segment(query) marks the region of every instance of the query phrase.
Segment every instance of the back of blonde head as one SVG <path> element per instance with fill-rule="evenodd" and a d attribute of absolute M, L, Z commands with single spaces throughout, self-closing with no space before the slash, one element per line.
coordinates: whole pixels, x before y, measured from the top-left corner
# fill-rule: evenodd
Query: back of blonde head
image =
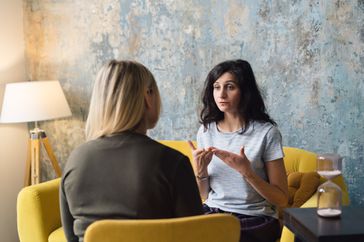
<path fill-rule="evenodd" d="M 86 123 L 86 139 L 90 140 L 128 130 L 136 129 L 142 120 L 145 110 L 145 105 L 144 94 L 148 89 L 152 89 L 157 96 L 158 100 L 158 111 L 160 108 L 160 98 L 158 88 L 151 72 L 144 66 L 138 62 L 130 61 L 123 61 L 111 60 L 103 66 L 97 75 L 94 85 L 90 105 L 89 114 Z"/>

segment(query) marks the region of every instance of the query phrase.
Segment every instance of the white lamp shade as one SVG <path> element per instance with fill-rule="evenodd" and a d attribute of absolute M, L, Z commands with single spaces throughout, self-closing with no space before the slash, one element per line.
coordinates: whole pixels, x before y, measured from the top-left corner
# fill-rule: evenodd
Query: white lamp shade
<path fill-rule="evenodd" d="M 6 123 L 29 122 L 53 119 L 70 116 L 71 112 L 63 91 L 60 85 L 59 81 L 33 81 L 29 82 L 24 82 L 10 83 L 6 84 L 0 120 L 1 123 Z"/>

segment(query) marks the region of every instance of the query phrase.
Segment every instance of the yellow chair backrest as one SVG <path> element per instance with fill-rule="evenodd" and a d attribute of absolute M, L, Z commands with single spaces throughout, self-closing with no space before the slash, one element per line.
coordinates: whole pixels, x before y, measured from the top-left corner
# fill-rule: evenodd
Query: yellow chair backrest
<path fill-rule="evenodd" d="M 188 157 L 194 170 L 195 170 L 195 165 L 193 161 L 192 152 L 192 151 L 187 141 L 188 140 L 158 140 L 160 143 L 176 150 L 177 150 Z M 194 143 L 195 147 L 197 147 L 197 142 L 195 141 L 191 141 Z"/>
<path fill-rule="evenodd" d="M 317 155 L 315 153 L 305 150 L 297 148 L 291 147 L 283 147 L 283 150 L 285 155 L 284 160 L 286 171 L 287 173 L 296 172 L 307 172 L 316 171 L 316 159 Z"/>
<path fill-rule="evenodd" d="M 283 147 L 284 152 L 285 156 L 284 161 L 287 174 L 288 173 L 295 171 L 305 172 L 316 171 L 316 154 L 302 149 L 291 147 Z M 192 153 L 188 143 L 184 140 L 159 140 L 159 142 L 167 146 L 177 150 L 187 156 L 192 163 Z M 192 142 L 197 146 L 196 140 Z"/>
<path fill-rule="evenodd" d="M 190 147 L 187 141 L 183 140 L 158 140 L 158 142 L 176 150 L 177 150 L 185 155 L 192 161 L 192 152 Z M 193 142 L 197 147 L 197 144 L 194 140 Z"/>
<path fill-rule="evenodd" d="M 285 154 L 284 161 L 287 174 L 295 171 L 304 172 L 316 171 L 316 154 L 302 149 L 291 147 L 283 147 L 284 153 Z M 159 140 L 159 142 L 167 146 L 179 151 L 188 157 L 193 165 L 192 158 L 192 153 L 188 143 L 184 140 Z M 196 140 L 192 142 L 197 146 Z"/>
<path fill-rule="evenodd" d="M 109 242 L 238 242 L 240 237 L 240 223 L 238 219 L 231 215 L 225 214 L 214 214 L 212 215 L 203 215 L 179 218 L 161 219 L 124 220 L 100 220 L 95 222 L 88 227 L 85 234 L 84 242 L 98 242 L 102 241 Z"/>

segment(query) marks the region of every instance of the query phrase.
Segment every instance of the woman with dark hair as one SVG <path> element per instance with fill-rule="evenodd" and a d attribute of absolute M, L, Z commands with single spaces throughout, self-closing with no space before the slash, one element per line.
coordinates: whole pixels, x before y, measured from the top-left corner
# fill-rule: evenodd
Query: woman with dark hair
<path fill-rule="evenodd" d="M 274 121 L 267 112 L 250 64 L 243 60 L 231 60 L 220 63 L 211 70 L 206 79 L 202 97 L 203 107 L 200 116 L 202 124 L 197 135 L 197 149 L 189 142 L 192 149 L 195 165 L 196 180 L 202 197 L 205 201 L 204 206 L 205 213 L 230 213 L 238 217 L 241 222 L 241 241 L 274 241 L 280 237 L 280 228 L 276 207 L 282 207 L 286 205 L 288 200 L 288 189 L 283 159 L 282 140 L 281 135 Z"/>

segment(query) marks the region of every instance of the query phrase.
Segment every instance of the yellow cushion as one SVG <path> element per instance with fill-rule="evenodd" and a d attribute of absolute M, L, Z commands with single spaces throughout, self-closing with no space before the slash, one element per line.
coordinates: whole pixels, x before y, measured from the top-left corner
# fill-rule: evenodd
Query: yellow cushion
<path fill-rule="evenodd" d="M 48 242 L 67 242 L 64 232 L 62 227 L 61 227 L 57 229 L 51 233 L 49 237 Z"/>
<path fill-rule="evenodd" d="M 288 207 L 299 207 L 305 203 L 316 191 L 320 183 L 320 176 L 316 173 L 318 172 L 305 172 L 307 173 L 299 172 L 293 172 L 288 175 L 287 179 L 288 179 L 289 200 Z"/>

